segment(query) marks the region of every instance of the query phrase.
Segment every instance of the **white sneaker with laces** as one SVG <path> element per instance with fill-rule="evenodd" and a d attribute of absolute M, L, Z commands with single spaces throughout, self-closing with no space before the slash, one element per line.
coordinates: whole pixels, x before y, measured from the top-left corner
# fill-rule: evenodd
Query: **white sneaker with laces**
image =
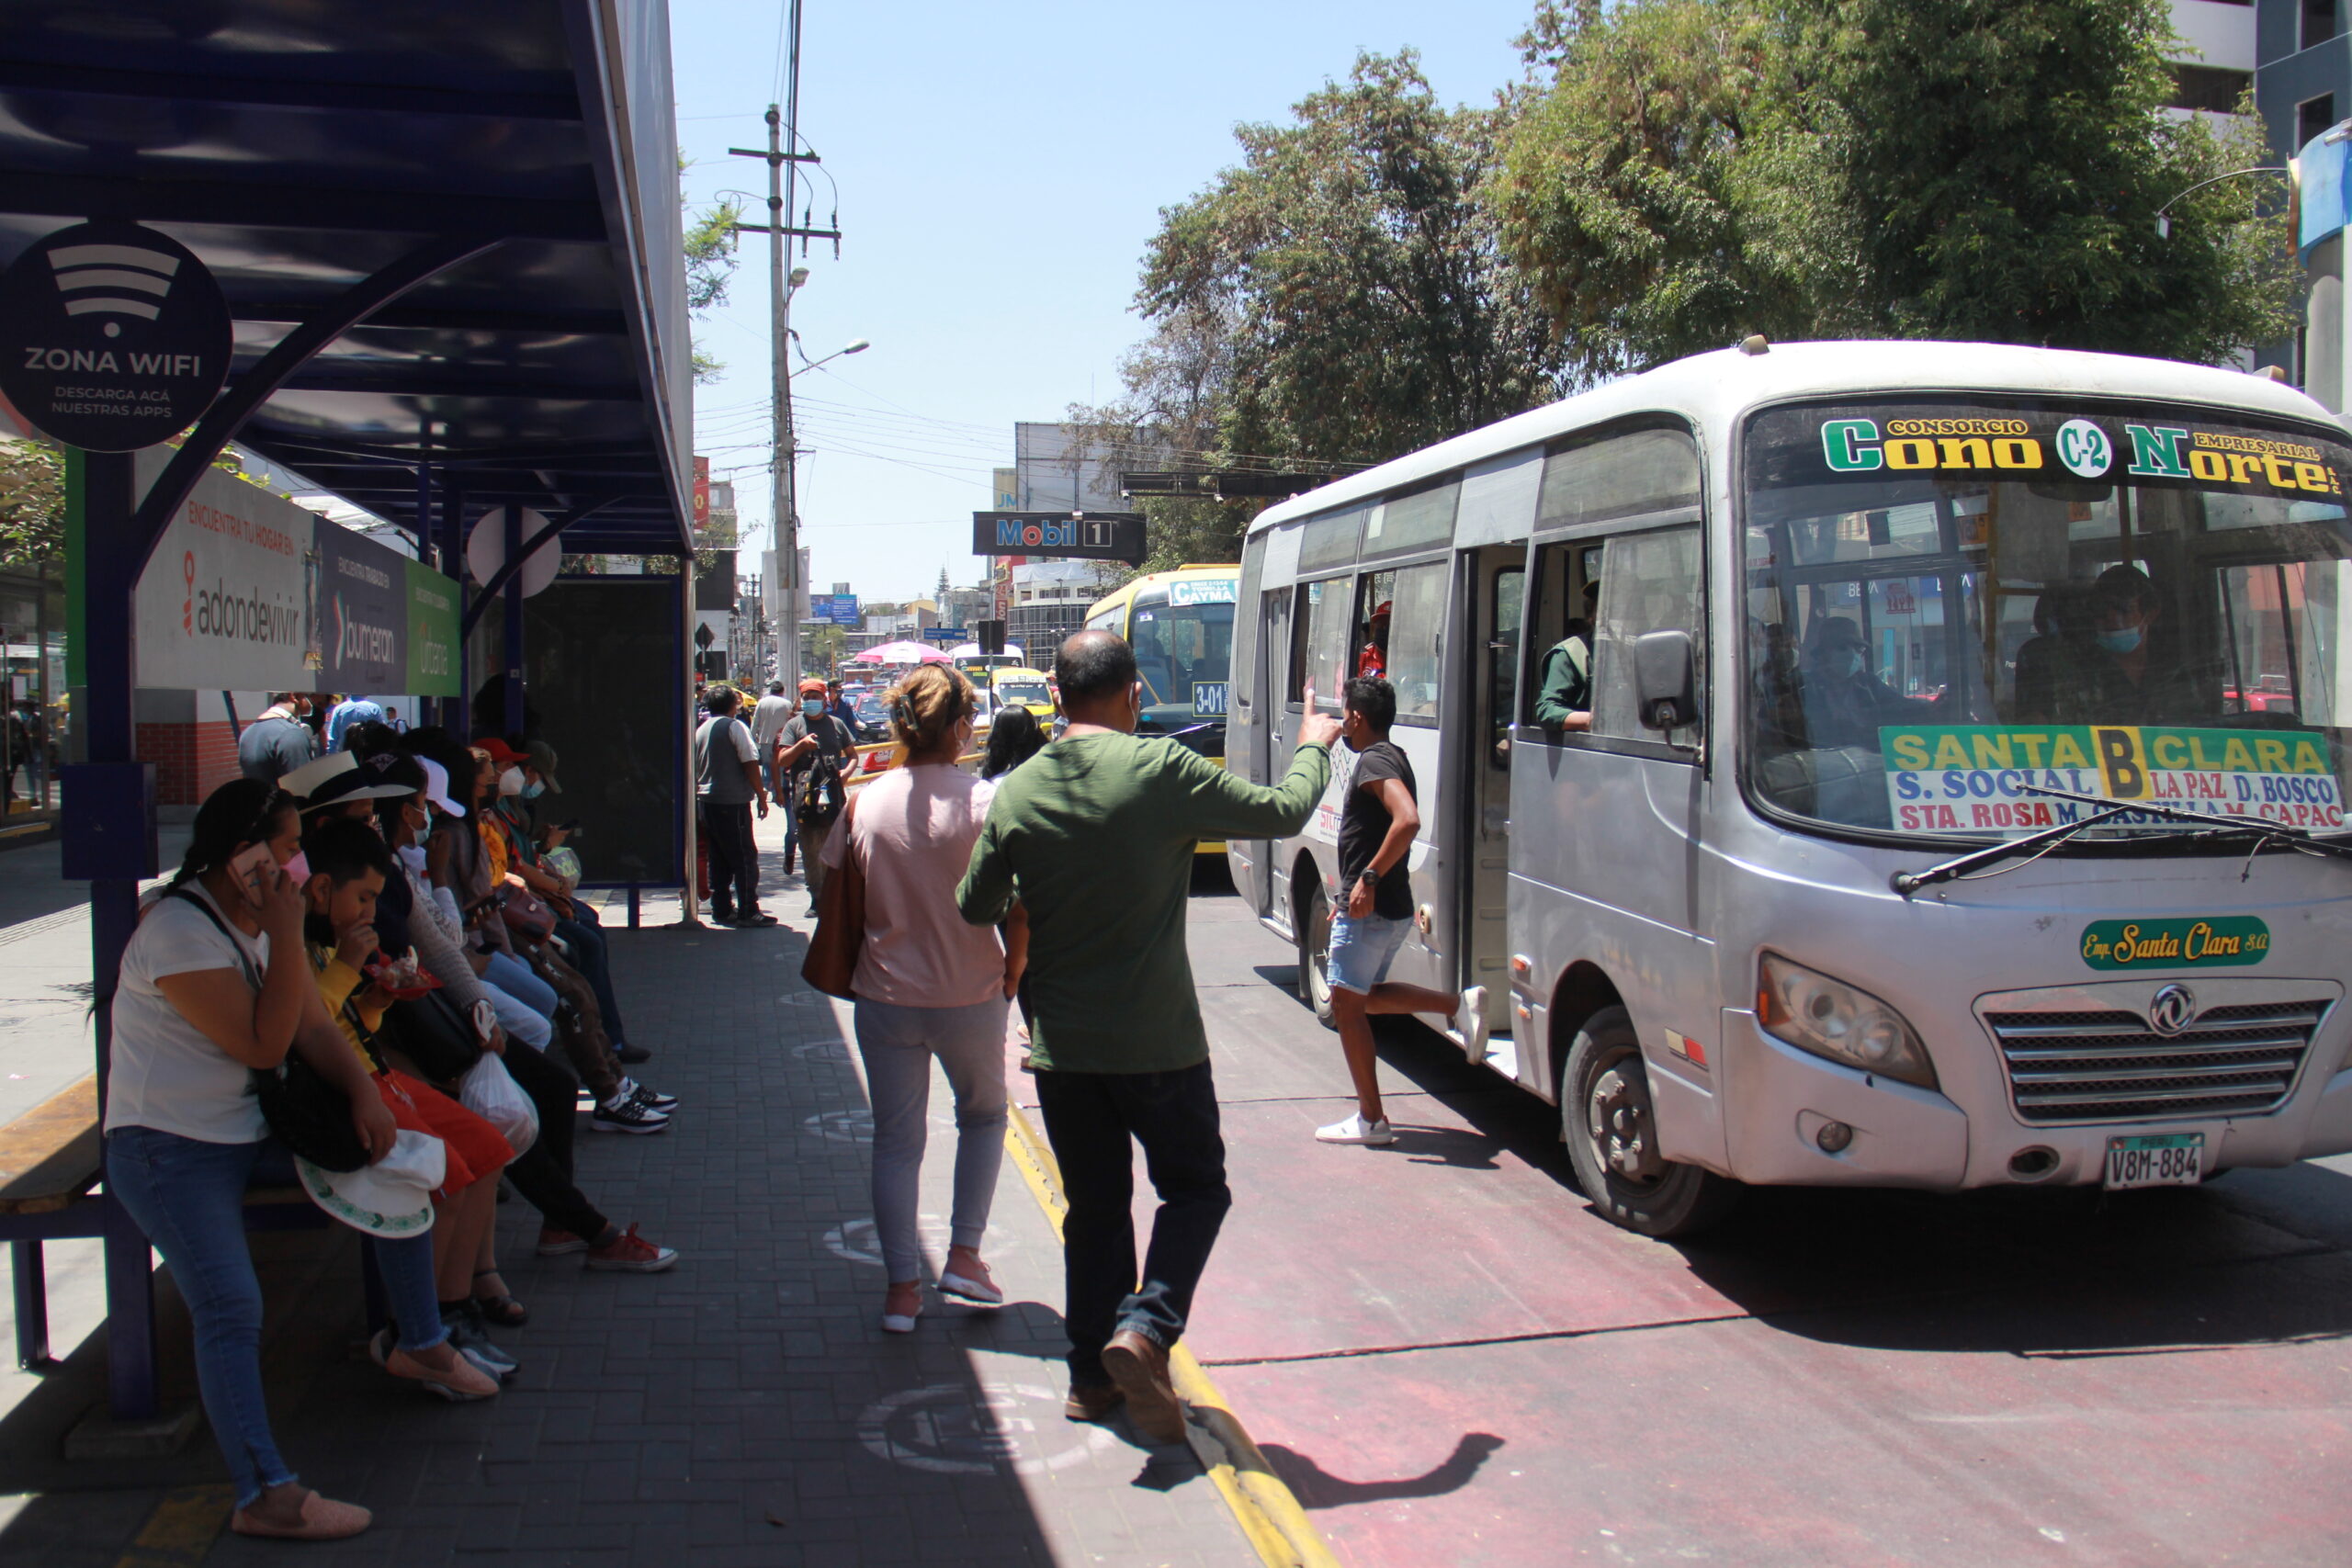
<path fill-rule="evenodd" d="M 1394 1144 L 1395 1136 L 1386 1119 L 1367 1122 L 1359 1111 L 1341 1122 L 1317 1130 L 1316 1139 L 1326 1144 L 1379 1146 Z"/>
<path fill-rule="evenodd" d="M 1487 992 L 1484 987 L 1472 987 L 1462 992 L 1461 1006 L 1455 1020 L 1457 1030 L 1463 1038 L 1466 1054 L 1473 1062 L 1482 1061 L 1486 1055 L 1489 1032 L 1487 1010 Z"/>

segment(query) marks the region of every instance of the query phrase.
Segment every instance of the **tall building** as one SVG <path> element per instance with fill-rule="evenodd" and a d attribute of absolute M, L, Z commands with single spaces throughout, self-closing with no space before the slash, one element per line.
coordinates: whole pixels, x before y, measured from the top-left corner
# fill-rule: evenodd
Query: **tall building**
<path fill-rule="evenodd" d="M 1007 640 L 1021 645 L 1033 666 L 1043 668 L 1061 641 L 1081 628 L 1086 610 L 1127 574 L 1115 563 L 1068 560 L 1034 561 L 1013 569 L 1007 616 Z"/>

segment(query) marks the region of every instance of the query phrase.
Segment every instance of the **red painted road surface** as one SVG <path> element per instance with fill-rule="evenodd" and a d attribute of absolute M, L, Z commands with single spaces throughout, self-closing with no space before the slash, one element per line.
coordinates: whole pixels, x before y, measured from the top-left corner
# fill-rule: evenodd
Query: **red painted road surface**
<path fill-rule="evenodd" d="M 1564 1563 L 2278 1565 L 2352 1563 L 2352 1177 L 2324 1165 L 2233 1174 L 2199 1191 L 1923 1194 L 1762 1191 L 1704 1239 L 1668 1246 L 1623 1233 L 1591 1213 L 1573 1185 L 1551 1108 L 1491 1077 L 1418 1025 L 1384 1031 L 1384 1084 L 1399 1144 L 1381 1151 L 1317 1145 L 1311 1132 L 1348 1110 L 1338 1045 L 1285 988 L 1289 953 L 1212 876 L 1191 904 L 1193 956 L 1216 1054 L 1236 1201 L 1188 1340 L 1343 1562 L 1388 1568 Z"/>

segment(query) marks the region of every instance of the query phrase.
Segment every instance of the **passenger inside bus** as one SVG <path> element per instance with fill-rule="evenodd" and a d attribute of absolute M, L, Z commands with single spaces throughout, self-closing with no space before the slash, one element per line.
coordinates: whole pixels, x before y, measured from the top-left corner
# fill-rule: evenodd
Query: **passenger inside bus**
<path fill-rule="evenodd" d="M 1566 636 L 1544 654 L 1534 713 L 1538 723 L 1552 730 L 1589 730 L 1591 721 L 1592 638 L 1601 585 L 1597 578 L 1588 578 L 1582 592 L 1583 615 L 1566 622 Z"/>
<path fill-rule="evenodd" d="M 1915 707 L 1872 672 L 1868 644 L 1856 622 L 1835 615 L 1816 619 L 1809 629 L 1802 662 L 1802 699 L 1806 734 L 1812 746 L 1878 747 L 1881 726 L 1901 723 L 1915 715 Z"/>
<path fill-rule="evenodd" d="M 2055 723 L 2059 688 L 2064 671 L 2080 659 L 2071 649 L 2088 635 L 2095 588 L 2081 584 L 2068 584 L 2045 591 L 2036 602 L 2032 618 L 2033 636 L 2017 649 L 2011 717 L 2020 723 Z"/>
<path fill-rule="evenodd" d="M 2051 716 L 2058 723 L 2154 723 L 2207 710 L 2211 705 L 2200 699 L 2188 660 L 2164 645 L 2161 599 L 2152 580 L 2136 565 L 2119 563 L 2099 574 L 2090 603 L 2088 636 L 2061 643 L 2067 661 L 2056 679 Z"/>
<path fill-rule="evenodd" d="M 1383 600 L 1374 610 L 1369 619 L 1364 641 L 1359 652 L 1355 673 L 1358 677 L 1381 678 L 1385 677 L 1393 606 L 1392 601 Z"/>

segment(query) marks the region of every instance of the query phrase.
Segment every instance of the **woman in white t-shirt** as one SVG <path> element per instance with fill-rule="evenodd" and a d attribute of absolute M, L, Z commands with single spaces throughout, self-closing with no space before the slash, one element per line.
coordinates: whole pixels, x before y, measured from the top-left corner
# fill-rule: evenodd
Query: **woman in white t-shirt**
<path fill-rule="evenodd" d="M 1008 925 L 1013 958 L 994 929 L 964 922 L 955 898 L 995 790 L 957 765 L 972 739 L 976 699 L 969 682 L 949 667 L 933 665 L 911 673 L 888 694 L 894 731 L 909 754 L 905 764 L 860 787 L 847 834 L 834 833 L 821 849 L 830 868 L 853 854 L 865 880 L 865 938 L 854 978 L 855 1030 L 874 1114 L 873 1189 L 876 1228 L 889 1282 L 881 1321 L 887 1332 L 911 1332 L 922 1309 L 918 1192 L 933 1055 L 946 1071 L 956 1101 L 957 1133 L 951 1247 L 938 1282 L 942 1294 L 988 1307 L 1004 1302 L 979 1254 L 1001 1157 L 1006 1122 L 1005 1019 L 1025 946 L 1025 922 Z"/>
<path fill-rule="evenodd" d="M 322 1005 L 304 951 L 301 888 L 279 871 L 299 846 L 297 800 L 262 781 L 238 779 L 217 789 L 198 810 L 186 859 L 167 890 L 149 903 L 124 954 L 111 1012 L 110 1067 L 104 1116 L 107 1187 L 162 1254 L 191 1314 L 201 1400 L 236 1487 L 235 1532 L 304 1540 L 343 1539 L 368 1527 L 369 1511 L 304 1489 L 277 1453 L 269 1427 L 258 1362 L 263 1299 L 243 1228 L 243 1195 L 259 1169 L 266 1179 L 294 1180 L 282 1146 L 271 1139 L 253 1087 L 253 1070 L 277 1068 L 291 1049 L 348 1096 L 355 1129 L 372 1161 L 391 1151 L 398 1129 Z M 375 1244 L 403 1331 L 387 1369 L 450 1398 L 489 1397 L 498 1382 L 448 1346 L 433 1290 L 430 1235 Z"/>

